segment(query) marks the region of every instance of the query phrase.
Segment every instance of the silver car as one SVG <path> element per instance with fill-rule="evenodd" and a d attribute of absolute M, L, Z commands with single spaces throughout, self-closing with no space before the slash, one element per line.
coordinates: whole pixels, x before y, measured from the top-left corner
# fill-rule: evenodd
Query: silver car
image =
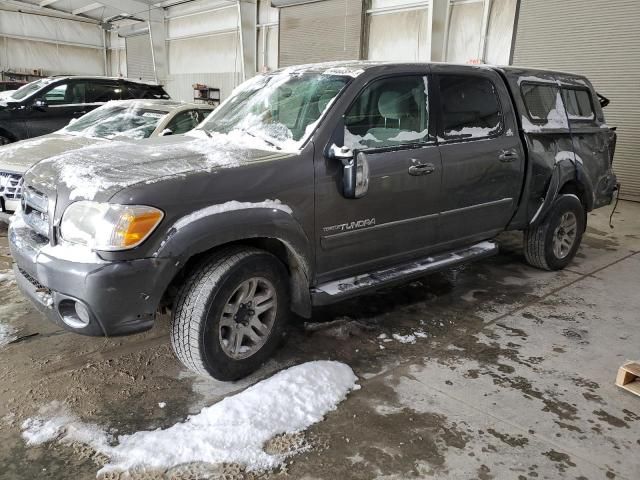
<path fill-rule="evenodd" d="M 0 212 L 14 212 L 20 203 L 22 186 L 22 176 L 31 166 L 43 159 L 91 145 L 116 139 L 120 141 L 135 141 L 153 137 L 182 134 L 194 128 L 212 111 L 213 107 L 205 104 L 192 104 L 166 100 L 127 100 L 109 102 L 74 121 L 64 128 L 54 133 L 0 147 Z"/>

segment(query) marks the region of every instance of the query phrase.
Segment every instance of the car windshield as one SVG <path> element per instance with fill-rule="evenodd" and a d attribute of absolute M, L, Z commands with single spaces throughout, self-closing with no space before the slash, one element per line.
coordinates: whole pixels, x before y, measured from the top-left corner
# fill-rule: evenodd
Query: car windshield
<path fill-rule="evenodd" d="M 10 100 L 21 100 L 29 96 L 38 91 L 44 87 L 56 80 L 53 78 L 44 78 L 27 84 L 23 86 L 11 94 Z"/>
<path fill-rule="evenodd" d="M 276 74 L 258 76 L 246 82 L 233 92 L 230 98 L 212 113 L 201 127 L 205 131 L 226 134 L 237 129 L 260 139 L 279 148 L 297 148 L 300 142 L 312 129 L 333 100 L 349 81 L 349 77 L 328 74 L 284 71 Z"/>
<path fill-rule="evenodd" d="M 109 139 L 117 137 L 125 137 L 135 139 L 144 139 L 150 136 L 167 113 L 149 108 L 144 108 L 143 104 L 135 103 L 130 105 L 114 104 L 108 104 L 98 108 L 65 127 L 62 132 L 76 135 Z"/>

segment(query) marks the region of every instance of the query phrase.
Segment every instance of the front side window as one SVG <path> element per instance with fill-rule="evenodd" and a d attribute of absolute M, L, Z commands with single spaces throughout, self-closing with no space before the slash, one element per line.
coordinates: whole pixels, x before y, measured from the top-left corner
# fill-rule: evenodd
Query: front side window
<path fill-rule="evenodd" d="M 463 140 L 477 138 L 484 138 L 494 136 L 500 133 L 503 123 L 503 117 L 497 92 L 493 83 L 485 78 L 472 75 L 442 75 L 439 79 L 439 88 L 443 125 L 443 131 L 445 139 L 452 139 Z"/>
<path fill-rule="evenodd" d="M 72 83 L 61 83 L 46 91 L 42 97 L 43 100 L 49 105 L 83 104 L 85 101 L 86 85 L 83 83 L 74 82 Z"/>
<path fill-rule="evenodd" d="M 143 104 L 122 104 L 114 103 L 102 106 L 83 116 L 78 120 L 64 128 L 63 132 L 74 135 L 111 139 L 118 137 L 123 137 L 135 139 L 143 139 L 149 137 L 168 113 L 143 107 Z"/>
<path fill-rule="evenodd" d="M 429 129 L 428 86 L 427 77 L 415 75 L 381 79 L 373 83 L 362 91 L 345 115 L 344 146 L 353 149 L 382 148 L 410 144 L 423 143 L 429 141 Z"/>
<path fill-rule="evenodd" d="M 562 88 L 562 95 L 566 110 L 570 120 L 591 120 L 595 116 L 589 91 L 581 89 L 576 89 Z"/>
<path fill-rule="evenodd" d="M 272 75 L 260 75 L 246 82 L 235 91 L 232 96 L 212 113 L 202 127 L 205 131 L 226 134 L 236 130 L 281 148 L 297 148 L 301 140 L 312 131 L 316 123 L 326 111 L 335 97 L 339 94 L 349 81 L 349 77 L 320 73 L 283 71 Z"/>

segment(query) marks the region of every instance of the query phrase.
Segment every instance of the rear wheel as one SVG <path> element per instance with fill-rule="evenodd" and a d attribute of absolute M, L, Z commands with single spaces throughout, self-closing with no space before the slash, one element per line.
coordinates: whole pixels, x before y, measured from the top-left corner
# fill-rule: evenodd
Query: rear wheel
<path fill-rule="evenodd" d="M 558 270 L 564 268 L 572 261 L 580 245 L 585 226 L 585 210 L 579 199 L 575 195 L 562 195 L 556 199 L 547 217 L 539 225 L 524 231 L 524 251 L 526 260 L 530 265 L 547 270 Z"/>
<path fill-rule="evenodd" d="M 282 337 L 289 310 L 289 300 L 287 272 L 283 264 L 275 257 L 267 252 L 247 247 L 231 247 L 212 256 L 199 268 L 189 275 L 176 300 L 172 321 L 172 346 L 179 360 L 192 371 L 226 381 L 239 379 L 258 369 L 272 354 L 277 347 Z"/>

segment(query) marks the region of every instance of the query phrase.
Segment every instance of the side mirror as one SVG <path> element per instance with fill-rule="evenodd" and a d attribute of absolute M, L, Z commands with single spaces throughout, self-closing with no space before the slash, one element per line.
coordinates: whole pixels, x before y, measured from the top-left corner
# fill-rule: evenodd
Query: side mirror
<path fill-rule="evenodd" d="M 164 136 L 173 135 L 173 131 L 171 129 L 167 128 L 166 128 L 158 135 L 160 136 Z"/>
<path fill-rule="evenodd" d="M 353 150 L 352 150 L 347 147 L 339 147 L 333 143 L 329 149 L 328 154 L 329 158 L 343 160 L 343 163 L 345 163 L 345 160 L 349 160 L 353 158 L 354 154 Z"/>
<path fill-rule="evenodd" d="M 349 160 L 343 160 L 343 195 L 347 198 L 360 198 L 367 194 L 368 190 L 370 171 L 367 157 L 364 152 L 359 152 Z"/>
<path fill-rule="evenodd" d="M 41 99 L 36 99 L 33 104 L 32 104 L 35 109 L 42 111 L 46 110 L 46 109 L 48 106 L 47 102 L 43 99 L 39 98 Z"/>

